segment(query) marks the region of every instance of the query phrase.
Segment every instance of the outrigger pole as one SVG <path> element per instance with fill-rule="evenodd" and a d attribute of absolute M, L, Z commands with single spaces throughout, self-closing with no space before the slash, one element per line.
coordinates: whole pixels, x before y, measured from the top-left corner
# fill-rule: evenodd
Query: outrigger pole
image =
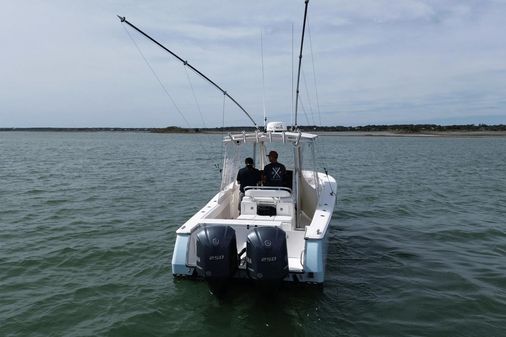
<path fill-rule="evenodd" d="M 257 129 L 259 128 L 257 124 L 250 115 L 237 101 L 218 85 L 201 72 L 179 56 L 167 48 L 147 34 L 141 30 L 131 23 L 124 17 L 117 15 L 121 22 L 127 24 L 138 32 L 170 54 L 176 58 L 180 61 L 186 66 L 187 66 L 196 73 L 209 82 L 225 95 L 243 111 L 251 121 Z"/>
<path fill-rule="evenodd" d="M 296 90 L 295 114 L 294 119 L 294 130 L 297 130 L 298 125 L 297 124 L 298 101 L 299 99 L 299 87 L 300 79 L 301 67 L 302 55 L 304 39 L 305 31 L 306 20 L 309 0 L 305 0 L 305 9 L 303 23 L 302 34 L 301 41 L 299 58 L 298 67 L 297 83 Z"/>

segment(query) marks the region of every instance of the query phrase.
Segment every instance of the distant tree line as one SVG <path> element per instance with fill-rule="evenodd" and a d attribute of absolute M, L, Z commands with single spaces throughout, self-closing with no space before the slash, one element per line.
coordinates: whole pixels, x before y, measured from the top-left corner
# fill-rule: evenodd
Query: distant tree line
<path fill-rule="evenodd" d="M 385 132 L 404 133 L 440 132 L 473 131 L 506 131 L 506 125 L 502 124 L 496 125 L 479 124 L 451 125 L 421 124 L 396 124 L 392 125 L 376 125 L 354 126 L 298 126 L 303 131 L 351 132 L 349 131 L 368 132 L 381 131 Z M 97 128 L 57 128 L 47 127 L 25 128 L 0 128 L 0 131 L 53 131 L 76 132 L 103 132 L 107 131 L 120 132 L 143 132 L 166 133 L 176 133 L 229 132 L 254 131 L 255 127 L 246 127 L 242 126 L 230 127 L 202 128 L 183 128 L 175 126 L 170 126 L 163 128 L 119 128 L 113 127 L 109 128 L 105 127 Z"/>
<path fill-rule="evenodd" d="M 453 125 L 421 124 L 395 124 L 393 125 L 376 125 L 354 126 L 299 126 L 300 130 L 309 131 L 344 132 L 356 131 L 354 132 L 372 132 L 377 131 L 401 133 L 443 132 L 458 131 L 506 131 L 506 125 L 502 124 L 496 125 L 479 124 Z M 230 132 L 255 131 L 255 127 L 227 127 L 205 128 L 188 129 L 171 126 L 166 128 L 157 129 L 153 129 L 153 132 Z"/>
<path fill-rule="evenodd" d="M 355 126 L 322 126 L 304 127 L 309 129 L 323 131 L 364 131 L 368 132 L 377 131 L 381 131 L 407 133 L 434 132 L 457 131 L 506 131 L 506 125 L 501 124 L 497 125 L 478 124 L 452 125 L 421 124 L 395 124 L 393 125 L 377 125 Z"/>
<path fill-rule="evenodd" d="M 123 132 L 127 131 L 144 132 L 150 132 L 153 128 L 130 128 L 108 127 L 72 128 L 50 127 L 38 127 L 18 128 L 14 127 L 12 128 L 0 128 L 0 132 L 3 131 L 39 131 L 62 132 Z"/>

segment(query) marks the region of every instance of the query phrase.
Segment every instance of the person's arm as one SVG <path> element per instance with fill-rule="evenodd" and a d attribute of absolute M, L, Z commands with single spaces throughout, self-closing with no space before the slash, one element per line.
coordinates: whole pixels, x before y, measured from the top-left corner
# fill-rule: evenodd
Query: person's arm
<path fill-rule="evenodd" d="M 262 171 L 258 170 L 256 172 L 258 173 L 256 185 L 261 185 L 262 183 Z"/>
<path fill-rule="evenodd" d="M 262 172 L 262 181 L 263 185 L 269 184 L 268 183 L 269 179 L 268 174 L 269 176 L 269 167 L 267 166 L 265 166 L 263 171 Z"/>

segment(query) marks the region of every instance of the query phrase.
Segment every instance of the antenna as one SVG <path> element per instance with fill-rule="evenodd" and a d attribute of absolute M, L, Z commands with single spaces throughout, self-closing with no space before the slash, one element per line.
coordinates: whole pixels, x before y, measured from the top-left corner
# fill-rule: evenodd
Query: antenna
<path fill-rule="evenodd" d="M 292 21 L 291 28 L 291 53 L 292 51 L 291 60 L 291 124 L 293 127 L 294 109 L 294 25 Z"/>
<path fill-rule="evenodd" d="M 231 96 L 227 92 L 201 72 L 194 67 L 175 53 L 170 50 L 141 30 L 131 23 L 124 17 L 117 15 L 121 22 L 127 24 L 138 32 L 170 54 L 180 61 L 186 66 L 188 67 L 203 78 L 209 82 L 220 91 L 234 103 L 244 112 L 258 130 L 258 126 L 257 124 L 246 110 Z"/>
<path fill-rule="evenodd" d="M 264 126 L 264 130 L 266 130 L 267 120 L 266 112 L 265 97 L 265 87 L 264 68 L 263 48 L 263 34 L 261 29 L 260 33 L 261 51 L 261 56 L 262 76 L 262 84 L 263 104 L 263 108 Z"/>
<path fill-rule="evenodd" d="M 299 89 L 300 79 L 301 67 L 302 55 L 304 39 L 305 29 L 307 14 L 308 4 L 309 0 L 305 0 L 305 7 L 303 23 L 301 42 L 300 49 L 298 67 L 297 83 L 296 92 L 295 109 L 295 113 L 294 130 L 298 129 L 297 120 L 298 105 L 299 95 Z"/>

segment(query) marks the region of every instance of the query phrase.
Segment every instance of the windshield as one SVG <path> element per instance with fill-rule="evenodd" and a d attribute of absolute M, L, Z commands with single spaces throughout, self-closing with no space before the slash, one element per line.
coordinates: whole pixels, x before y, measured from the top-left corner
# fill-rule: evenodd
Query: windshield
<path fill-rule="evenodd" d="M 236 181 L 238 171 L 245 165 L 244 162 L 247 157 L 253 158 L 255 167 L 262 171 L 264 167 L 269 161 L 266 155 L 271 151 L 276 151 L 278 154 L 278 162 L 284 165 L 287 170 L 294 171 L 294 144 L 291 142 L 284 143 L 280 142 L 268 142 L 264 144 L 245 143 L 242 141 L 225 142 L 225 153 L 222 176 L 221 191 L 231 187 L 231 183 Z M 311 185 L 315 185 L 316 176 L 315 151 L 313 142 L 301 143 L 301 156 L 302 170 L 312 171 L 313 175 L 309 176 L 305 174 L 305 178 L 311 181 Z"/>

